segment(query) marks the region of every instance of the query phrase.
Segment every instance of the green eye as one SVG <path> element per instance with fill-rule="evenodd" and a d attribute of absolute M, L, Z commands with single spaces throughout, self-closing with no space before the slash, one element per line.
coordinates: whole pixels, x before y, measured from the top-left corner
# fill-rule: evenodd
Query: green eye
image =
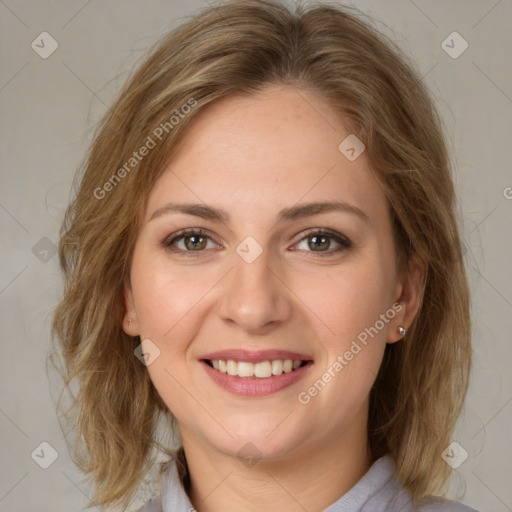
<path fill-rule="evenodd" d="M 307 252 L 330 255 L 352 247 L 351 241 L 343 235 L 336 232 L 324 229 L 310 230 L 295 246 L 299 246 L 298 250 L 303 250 Z M 189 228 L 180 231 L 170 236 L 163 242 L 163 246 L 175 253 L 179 254 L 196 253 L 201 252 L 207 249 L 217 248 L 220 246 L 215 243 L 205 230 L 201 229 Z M 306 247 L 300 248 L 300 244 L 306 242 Z M 333 242 L 338 247 L 331 249 Z M 183 242 L 181 248 L 176 244 Z M 212 243 L 208 248 L 208 242 Z"/>
<path fill-rule="evenodd" d="M 331 254 L 342 250 L 351 248 L 352 244 L 348 238 L 338 233 L 323 229 L 318 229 L 315 231 L 311 231 L 299 241 L 299 247 L 302 242 L 307 242 L 307 248 L 311 250 L 307 252 L 326 253 Z M 339 246 L 332 250 L 330 250 L 333 241 Z M 299 249 L 300 250 L 307 250 L 307 249 Z"/>
<path fill-rule="evenodd" d="M 170 249 L 174 252 L 180 253 L 187 252 L 199 252 L 207 247 L 208 240 L 211 240 L 202 229 L 188 229 L 187 230 L 183 230 L 173 235 L 164 242 L 164 246 Z M 173 246 L 183 240 L 184 244 L 184 248 L 173 248 Z"/>
<path fill-rule="evenodd" d="M 189 250 L 200 250 L 206 248 L 207 244 L 207 238 L 202 236 L 194 235 L 188 235 L 182 237 L 185 247 Z"/>

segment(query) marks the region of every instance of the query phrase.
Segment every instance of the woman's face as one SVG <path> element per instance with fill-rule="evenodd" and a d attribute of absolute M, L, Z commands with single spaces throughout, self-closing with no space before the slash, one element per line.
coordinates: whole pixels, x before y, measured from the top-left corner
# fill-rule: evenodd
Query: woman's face
<path fill-rule="evenodd" d="M 177 419 L 183 442 L 197 442 L 234 457 L 251 449 L 263 458 L 283 458 L 332 444 L 365 439 L 369 391 L 377 375 L 386 343 L 398 341 L 397 325 L 406 325 L 414 313 L 407 302 L 405 281 L 396 273 L 391 221 L 384 194 L 369 169 L 365 153 L 354 159 L 360 149 L 351 138 L 339 150 L 340 145 L 350 134 L 322 97 L 304 90 L 273 85 L 256 97 L 232 95 L 211 104 L 190 123 L 182 146 L 155 185 L 149 197 L 142 229 L 135 245 L 131 274 L 131 286 L 126 289 L 127 310 L 123 325 L 127 333 L 140 336 L 149 355 L 148 371 L 157 391 Z M 202 230 L 200 234 L 177 234 L 184 229 Z"/>

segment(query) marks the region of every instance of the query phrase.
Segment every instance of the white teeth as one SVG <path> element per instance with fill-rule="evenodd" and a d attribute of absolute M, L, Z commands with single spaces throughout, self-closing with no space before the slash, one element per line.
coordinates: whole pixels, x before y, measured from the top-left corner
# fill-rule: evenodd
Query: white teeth
<path fill-rule="evenodd" d="M 234 376 L 238 374 L 238 364 L 237 362 L 232 360 L 228 360 L 227 363 L 227 373 L 230 375 Z"/>
<path fill-rule="evenodd" d="M 271 377 L 272 373 L 272 366 L 270 361 L 263 361 L 265 362 L 261 362 L 254 364 L 254 376 L 260 378 L 266 378 Z"/>
<path fill-rule="evenodd" d="M 295 360 L 288 359 L 284 360 L 270 360 L 254 363 L 242 361 L 227 360 L 211 360 L 213 368 L 222 373 L 226 373 L 233 376 L 245 377 L 268 378 L 272 376 L 277 376 L 283 373 L 289 373 L 299 368 L 302 364 L 302 360 Z"/>
<path fill-rule="evenodd" d="M 254 374 L 254 366 L 252 363 L 246 362 L 238 362 L 238 368 L 237 375 L 241 377 L 252 377 Z"/>
<path fill-rule="evenodd" d="M 272 374 L 275 375 L 281 375 L 283 371 L 283 361 L 281 360 L 276 360 L 272 361 Z"/>

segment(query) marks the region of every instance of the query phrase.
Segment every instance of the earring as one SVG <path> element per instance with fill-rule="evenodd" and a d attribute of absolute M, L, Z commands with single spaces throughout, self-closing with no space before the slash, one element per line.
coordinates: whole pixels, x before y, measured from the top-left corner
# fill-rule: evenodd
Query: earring
<path fill-rule="evenodd" d="M 128 325 L 130 325 L 131 321 L 132 321 L 130 317 L 128 320 Z"/>
<path fill-rule="evenodd" d="M 406 330 L 403 326 L 398 326 L 397 329 L 400 335 L 403 336 L 405 335 L 407 331 Z"/>

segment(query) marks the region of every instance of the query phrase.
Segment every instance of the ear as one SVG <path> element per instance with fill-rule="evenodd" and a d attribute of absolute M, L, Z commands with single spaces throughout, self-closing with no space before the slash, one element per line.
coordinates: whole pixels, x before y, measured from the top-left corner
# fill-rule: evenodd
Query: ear
<path fill-rule="evenodd" d="M 132 289 L 129 282 L 125 284 L 124 292 L 125 312 L 123 318 L 122 327 L 124 332 L 130 336 L 134 337 L 140 334 L 138 325 L 136 312 Z"/>
<path fill-rule="evenodd" d="M 399 303 L 400 309 L 396 308 L 397 313 L 390 323 L 390 329 L 388 333 L 388 343 L 394 343 L 405 337 L 399 333 L 398 328 L 400 326 L 408 330 L 411 326 L 421 306 L 424 291 L 425 265 L 417 255 L 412 255 L 409 260 L 408 263 L 398 277 L 394 292 L 394 303 Z"/>

